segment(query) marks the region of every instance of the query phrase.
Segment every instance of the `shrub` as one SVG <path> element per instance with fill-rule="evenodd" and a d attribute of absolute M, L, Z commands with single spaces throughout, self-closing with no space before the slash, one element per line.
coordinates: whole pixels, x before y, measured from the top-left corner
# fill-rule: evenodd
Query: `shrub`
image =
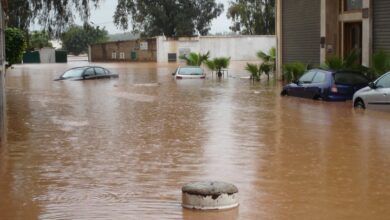
<path fill-rule="evenodd" d="M 27 41 L 25 35 L 25 34 L 22 30 L 15 28 L 7 28 L 5 31 L 6 54 L 6 61 L 8 61 L 8 65 L 10 66 L 16 63 L 20 63 L 22 62 L 23 54 L 25 51 L 27 47 Z"/>
<path fill-rule="evenodd" d="M 303 75 L 306 70 L 306 65 L 300 62 L 294 62 L 296 63 L 285 64 L 283 67 L 283 76 L 285 81 L 290 82 L 298 79 Z"/>

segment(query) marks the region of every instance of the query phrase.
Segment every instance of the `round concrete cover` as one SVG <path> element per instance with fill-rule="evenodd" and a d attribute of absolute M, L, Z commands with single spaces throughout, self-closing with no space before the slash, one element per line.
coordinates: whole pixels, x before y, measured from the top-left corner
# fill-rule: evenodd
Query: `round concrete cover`
<path fill-rule="evenodd" d="M 218 196 L 223 194 L 227 194 L 229 195 L 233 194 L 238 193 L 238 188 L 232 184 L 221 182 L 215 181 L 217 182 L 198 182 L 190 183 L 182 187 L 182 192 L 185 193 L 193 195 L 208 196 Z"/>

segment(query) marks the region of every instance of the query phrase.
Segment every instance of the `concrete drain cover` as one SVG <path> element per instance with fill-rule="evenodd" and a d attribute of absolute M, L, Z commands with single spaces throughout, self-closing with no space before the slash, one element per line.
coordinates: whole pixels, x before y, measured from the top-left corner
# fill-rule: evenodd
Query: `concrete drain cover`
<path fill-rule="evenodd" d="M 238 198 L 238 191 L 237 187 L 232 184 L 227 183 L 223 182 L 215 182 L 211 181 L 209 182 L 196 182 L 187 184 L 182 187 L 182 206 L 185 208 L 203 210 L 221 210 L 234 208 L 239 205 Z"/>

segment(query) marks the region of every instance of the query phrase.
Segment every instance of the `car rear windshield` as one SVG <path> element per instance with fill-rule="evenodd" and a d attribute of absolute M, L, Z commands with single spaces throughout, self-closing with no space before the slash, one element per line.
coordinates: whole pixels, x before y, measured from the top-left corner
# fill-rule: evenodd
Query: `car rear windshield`
<path fill-rule="evenodd" d="M 369 80 L 364 76 L 358 73 L 348 72 L 338 72 L 340 73 L 336 73 L 334 77 L 336 85 L 337 84 L 353 85 L 362 84 L 368 84 L 369 82 Z"/>
<path fill-rule="evenodd" d="M 179 73 L 181 75 L 201 75 L 203 74 L 203 70 L 200 68 L 180 68 Z"/>
<path fill-rule="evenodd" d="M 65 72 L 62 76 L 62 78 L 68 78 L 77 77 L 81 77 L 84 70 L 85 69 L 79 68 L 77 69 L 72 69 Z"/>

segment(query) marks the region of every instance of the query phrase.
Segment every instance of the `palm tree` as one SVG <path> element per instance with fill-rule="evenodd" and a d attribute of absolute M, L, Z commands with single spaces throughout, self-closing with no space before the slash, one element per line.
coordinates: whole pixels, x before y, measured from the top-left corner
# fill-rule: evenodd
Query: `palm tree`
<path fill-rule="evenodd" d="M 227 68 L 229 66 L 231 57 L 218 57 L 220 58 L 215 58 L 212 60 L 205 61 L 205 63 L 209 69 L 213 71 L 217 71 L 217 74 L 219 78 L 222 77 L 222 69 Z"/>
<path fill-rule="evenodd" d="M 272 70 L 275 70 L 276 68 L 276 49 L 277 48 L 273 47 L 268 51 L 268 54 L 262 51 L 260 51 L 257 53 L 257 57 L 263 61 L 264 63 L 268 63 L 271 64 L 272 68 Z"/>
<path fill-rule="evenodd" d="M 264 73 L 268 76 L 267 77 L 268 82 L 270 78 L 270 73 L 273 67 L 273 64 L 267 63 L 262 63 L 259 68 L 260 73 Z"/>
<path fill-rule="evenodd" d="M 193 53 L 193 52 L 188 55 L 189 56 L 183 55 L 182 54 L 179 58 L 186 61 L 186 64 L 190 66 L 201 66 L 202 64 L 203 63 L 209 59 L 210 52 L 208 52 L 205 54 L 197 53 Z"/>
<path fill-rule="evenodd" d="M 260 77 L 262 73 L 260 70 L 260 66 L 258 66 L 255 64 L 247 63 L 247 65 L 245 69 L 247 71 L 251 74 L 250 79 L 258 81 L 260 81 Z"/>

